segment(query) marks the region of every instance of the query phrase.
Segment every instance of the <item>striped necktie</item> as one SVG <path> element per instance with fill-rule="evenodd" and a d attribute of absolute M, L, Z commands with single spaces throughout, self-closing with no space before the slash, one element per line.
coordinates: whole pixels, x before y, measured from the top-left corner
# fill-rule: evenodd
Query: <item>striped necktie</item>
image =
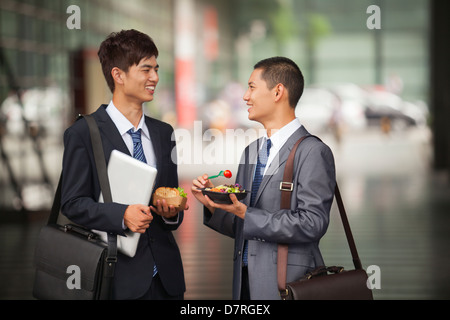
<path fill-rule="evenodd" d="M 145 163 L 147 162 L 145 157 L 141 139 L 141 129 L 136 130 L 138 131 L 133 131 L 133 129 L 131 129 L 127 132 L 131 135 L 133 142 L 133 157 Z"/>
<path fill-rule="evenodd" d="M 271 140 L 269 139 L 264 142 L 262 147 L 259 152 L 257 162 L 255 173 L 252 186 L 251 195 L 250 206 L 254 206 L 254 204 L 258 190 L 263 178 L 265 169 L 270 152 L 271 144 Z M 248 242 L 246 239 L 244 243 L 243 258 L 243 262 L 244 266 L 248 266 Z"/>
<path fill-rule="evenodd" d="M 145 156 L 142 144 L 141 137 L 141 129 L 136 130 L 138 131 L 133 131 L 133 129 L 131 129 L 127 132 L 131 135 L 133 143 L 133 158 L 137 159 L 145 163 L 147 162 Z M 157 274 L 157 270 L 156 263 L 153 268 L 153 277 Z"/>

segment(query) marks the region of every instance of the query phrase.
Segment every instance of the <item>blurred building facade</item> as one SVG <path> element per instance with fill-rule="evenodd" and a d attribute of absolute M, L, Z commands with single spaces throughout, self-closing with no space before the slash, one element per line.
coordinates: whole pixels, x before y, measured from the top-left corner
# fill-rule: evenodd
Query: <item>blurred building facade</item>
<path fill-rule="evenodd" d="M 173 22 L 173 1 L 161 0 L 151 1 L 135 0 L 126 2 L 120 1 L 90 1 L 86 0 L 64 1 L 40 0 L 1 0 L 0 5 L 0 46 L 2 61 L 0 68 L 1 142 L 0 207 L 7 210 L 23 208 L 23 202 L 32 203 L 31 208 L 38 209 L 51 203 L 53 188 L 48 192 L 35 186 L 49 183 L 55 188 L 61 166 L 62 150 L 62 133 L 75 119 L 77 114 L 93 112 L 101 103 L 108 103 L 111 96 L 103 77 L 97 55 L 98 46 L 111 32 L 134 28 L 152 36 L 158 46 L 161 59 L 159 59 L 161 80 L 159 86 L 161 94 L 154 111 L 149 109 L 157 117 L 161 117 L 158 106 L 170 106 L 174 109 L 173 97 L 166 94 L 173 92 L 174 55 L 173 44 L 174 31 Z"/>
<path fill-rule="evenodd" d="M 369 1 L 345 0 L 332 2 L 321 0 L 252 0 L 223 2 L 214 0 L 133 0 L 129 2 L 96 0 L 53 1 L 49 0 L 5 0 L 0 3 L 1 48 L 22 88 L 42 87 L 56 84 L 66 91 L 71 91 L 82 81 L 89 83 L 85 87 L 90 88 L 85 107 L 70 106 L 81 111 L 94 109 L 99 100 L 105 101 L 110 95 L 99 72 L 96 52 L 101 41 L 111 32 L 129 28 L 135 28 L 151 35 L 160 49 L 159 61 L 161 68 L 160 99 L 155 101 L 152 111 L 161 116 L 161 110 L 168 108 L 175 110 L 176 71 L 182 67 L 175 68 L 177 59 L 192 59 L 192 99 L 196 108 L 217 97 L 229 82 L 236 81 L 244 85 L 255 62 L 268 56 L 285 55 L 296 61 L 304 71 L 307 84 L 330 82 L 352 82 L 359 85 L 388 84 L 397 76 L 403 83 L 395 88 L 409 98 L 426 100 L 428 96 L 428 54 L 429 12 L 427 0 L 373 0 Z M 368 7 L 374 4 L 381 8 L 381 28 L 377 30 L 368 29 L 367 21 L 371 14 L 366 12 Z M 68 9 L 73 4 L 80 8 L 81 29 L 69 29 L 67 23 L 72 14 Z M 74 54 L 81 53 L 86 68 L 82 79 L 72 79 L 80 66 L 71 64 Z M 10 89 L 2 71 L 0 86 L 0 99 L 4 101 Z M 166 89 L 172 97 L 171 103 L 166 101 Z"/>
<path fill-rule="evenodd" d="M 84 86 L 87 96 L 83 102 L 72 100 L 67 107 L 74 111 L 83 113 L 95 109 L 99 101 L 107 102 L 110 96 L 102 75 L 96 54 L 100 43 L 112 32 L 130 28 L 135 28 L 151 35 L 157 44 L 160 51 L 161 79 L 160 87 L 164 88 L 173 86 L 173 1 L 160 0 L 152 1 L 135 0 L 126 2 L 120 1 L 85 1 L 5 0 L 0 3 L 1 48 L 21 89 L 40 88 L 56 85 L 73 98 L 73 91 Z M 80 29 L 69 28 L 68 24 L 75 13 L 68 8 L 73 5 L 79 8 Z M 0 86 L 0 95 L 3 102 L 10 91 L 8 80 L 2 71 Z M 83 58 L 84 70 L 78 70 L 77 58 Z M 83 106 L 75 105 L 75 101 L 84 104 Z M 83 75 L 82 79 L 73 78 L 78 75 Z M 92 85 L 96 86 L 90 92 Z"/>
<path fill-rule="evenodd" d="M 92 112 L 102 103 L 108 103 L 111 95 L 104 81 L 96 53 L 102 40 L 113 31 L 134 28 L 151 35 L 159 47 L 160 81 L 154 101 L 145 105 L 146 112 L 179 127 L 192 128 L 194 120 L 203 120 L 204 128 L 215 127 L 219 129 L 248 126 L 245 104 L 242 100 L 248 78 L 256 61 L 270 56 L 285 55 L 297 62 L 303 70 L 307 86 L 332 83 L 348 83 L 364 87 L 380 87 L 395 92 L 403 99 L 428 102 L 430 93 L 429 68 L 430 0 L 341 0 L 337 1 L 317 0 L 131 0 L 126 2 L 118 0 L 1 0 L 0 5 L 0 47 L 6 66 L 0 68 L 0 99 L 4 137 L 10 134 L 13 120 L 20 121 L 11 96 L 12 76 L 21 90 L 53 90 L 53 100 L 46 95 L 30 94 L 29 99 L 40 104 L 23 102 L 24 116 L 42 126 L 47 126 L 47 133 L 60 143 L 62 139 L 62 132 L 74 119 L 77 114 Z M 380 8 L 379 30 L 368 28 L 368 21 L 373 13 L 367 10 L 372 4 Z M 69 9 L 71 5 L 79 8 L 80 28 L 70 28 L 69 24 L 75 13 Z M 3 183 L 8 184 L 7 174 L 1 175 Z M 16 133 L 24 128 L 16 126 Z"/>

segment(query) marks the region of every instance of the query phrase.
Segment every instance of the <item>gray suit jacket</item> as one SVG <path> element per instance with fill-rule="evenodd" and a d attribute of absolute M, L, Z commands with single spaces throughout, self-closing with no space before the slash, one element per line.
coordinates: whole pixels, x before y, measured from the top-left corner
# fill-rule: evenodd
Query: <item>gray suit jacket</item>
<path fill-rule="evenodd" d="M 211 228 L 235 239 L 233 285 L 233 299 L 240 299 L 242 267 L 242 256 L 244 239 L 248 239 L 248 267 L 250 294 L 252 299 L 280 299 L 277 286 L 277 243 L 289 243 L 287 282 L 296 280 L 317 266 L 325 265 L 319 249 L 319 241 L 326 231 L 329 223 L 329 214 L 333 199 L 336 182 L 334 160 L 330 147 L 315 138 L 310 138 L 303 141 L 297 150 L 294 162 L 293 190 L 290 210 L 280 209 L 281 192 L 279 188 L 287 158 L 295 142 L 303 136 L 310 134 L 303 126 L 292 134 L 268 168 L 258 191 L 254 207 L 248 207 L 244 220 L 222 210 L 216 210 L 213 215 L 205 207 L 204 214 L 204 223 Z M 251 190 L 253 175 L 257 160 L 257 151 L 261 138 L 248 145 L 241 158 L 235 182 L 243 185 L 246 190 Z M 250 195 L 242 201 L 249 206 Z"/>

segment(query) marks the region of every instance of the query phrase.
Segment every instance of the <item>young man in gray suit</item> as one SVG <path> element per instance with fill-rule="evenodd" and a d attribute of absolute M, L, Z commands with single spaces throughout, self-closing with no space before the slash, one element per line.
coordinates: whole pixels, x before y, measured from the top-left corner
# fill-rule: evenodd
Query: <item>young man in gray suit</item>
<path fill-rule="evenodd" d="M 316 138 L 305 139 L 298 149 L 295 156 L 293 186 L 290 210 L 280 208 L 281 191 L 280 187 L 287 158 L 295 142 L 309 133 L 295 116 L 295 108 L 303 92 L 304 84 L 303 76 L 297 65 L 289 59 L 280 56 L 263 60 L 256 64 L 248 82 L 248 90 L 243 97 L 248 107 L 248 119 L 262 123 L 266 132 L 265 136 L 251 143 L 243 153 L 235 181 L 253 193 L 240 201 L 231 193 L 232 205 L 217 204 L 197 190 L 198 188 L 214 186 L 206 174 L 193 180 L 192 193 L 204 206 L 204 222 L 208 227 L 235 239 L 233 286 L 233 299 L 280 299 L 277 284 L 277 243 L 289 244 L 287 282 L 296 280 L 317 266 L 325 265 L 319 247 L 319 241 L 327 230 L 336 181 L 334 159 L 330 148 Z"/>

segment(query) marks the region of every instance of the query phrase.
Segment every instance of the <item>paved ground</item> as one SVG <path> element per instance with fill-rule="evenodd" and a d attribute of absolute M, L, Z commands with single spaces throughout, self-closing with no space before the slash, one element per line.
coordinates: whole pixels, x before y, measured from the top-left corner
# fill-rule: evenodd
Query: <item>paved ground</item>
<path fill-rule="evenodd" d="M 338 145 L 330 134 L 321 135 L 324 141 L 329 144 L 335 154 L 339 183 L 361 260 L 365 268 L 374 265 L 380 268 L 380 289 L 374 289 L 374 298 L 379 299 L 450 299 L 450 278 L 445 266 L 449 265 L 448 251 L 450 247 L 450 186 L 447 175 L 430 170 L 431 149 L 429 130 L 417 129 L 384 135 L 374 128 L 357 134 L 348 132 Z M 219 235 L 203 226 L 201 210 L 194 200 L 189 199 L 190 210 L 186 212 L 185 219 L 176 235 L 183 257 L 187 286 L 186 299 L 231 299 L 232 257 L 233 240 Z M 34 243 L 40 227 L 45 223 L 46 211 L 20 215 L 4 209 L 0 214 L 0 299 L 32 299 L 31 292 L 34 274 L 33 265 Z M 327 264 L 343 265 L 347 268 L 352 268 L 351 258 L 336 208 L 333 206 L 331 223 L 327 233 L 321 242 L 321 248 Z M 189 191 L 191 179 L 204 172 L 212 174 L 224 169 L 236 170 L 230 161 L 203 164 L 181 164 L 179 171 L 182 186 Z M 60 149 L 50 147 L 47 156 L 52 179 L 56 180 L 59 173 Z M 3 175 L 2 192 L 2 204 L 11 200 L 12 194 Z M 197 154 L 202 154 L 206 158 L 212 154 L 210 149 L 205 150 L 204 145 L 202 150 L 196 149 Z M 233 145 L 223 144 L 224 150 L 231 152 Z"/>

